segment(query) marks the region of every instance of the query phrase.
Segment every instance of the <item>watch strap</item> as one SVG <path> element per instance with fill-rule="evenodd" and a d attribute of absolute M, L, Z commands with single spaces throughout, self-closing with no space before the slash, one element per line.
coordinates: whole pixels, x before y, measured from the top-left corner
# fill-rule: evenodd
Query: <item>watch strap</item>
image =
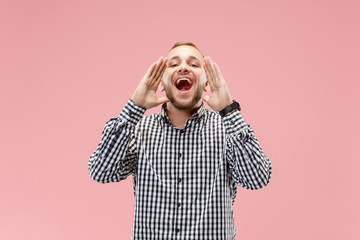
<path fill-rule="evenodd" d="M 238 102 L 234 100 L 233 99 L 233 103 L 227 106 L 219 112 L 220 116 L 222 117 L 226 115 L 228 113 L 235 109 L 238 109 L 240 112 L 241 108 Z"/>

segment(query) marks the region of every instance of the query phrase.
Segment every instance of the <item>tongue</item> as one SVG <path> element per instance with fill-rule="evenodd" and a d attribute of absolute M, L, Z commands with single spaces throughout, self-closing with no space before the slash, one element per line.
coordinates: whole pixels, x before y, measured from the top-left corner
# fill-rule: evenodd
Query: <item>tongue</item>
<path fill-rule="evenodd" d="M 181 91 L 187 91 L 191 88 L 190 87 L 189 85 L 185 86 L 180 86 L 178 89 Z"/>

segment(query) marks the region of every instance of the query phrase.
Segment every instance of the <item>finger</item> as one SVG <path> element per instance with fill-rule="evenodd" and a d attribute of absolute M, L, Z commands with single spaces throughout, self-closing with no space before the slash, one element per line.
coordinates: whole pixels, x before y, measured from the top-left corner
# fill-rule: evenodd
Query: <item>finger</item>
<path fill-rule="evenodd" d="M 210 57 L 207 57 L 206 62 L 206 68 L 208 73 L 211 78 L 214 78 L 214 75 L 211 68 L 211 64 L 212 64 L 209 58 Z"/>
<path fill-rule="evenodd" d="M 205 62 L 203 65 L 203 68 L 205 72 L 206 78 L 210 85 L 211 83 L 212 85 L 212 80 L 209 72 L 207 68 L 207 64 Z"/>
<path fill-rule="evenodd" d="M 156 63 L 156 67 L 155 65 L 154 69 L 149 77 L 150 81 L 150 84 L 154 84 L 153 83 L 155 79 L 155 77 L 159 68 L 160 67 L 163 60 L 163 57 L 161 56 Z"/>
<path fill-rule="evenodd" d="M 165 62 L 160 74 L 158 78 L 156 80 L 158 85 L 160 83 L 163 78 L 164 75 L 167 68 L 167 62 Z"/>
<path fill-rule="evenodd" d="M 209 56 L 208 61 L 209 65 L 208 66 L 209 71 L 213 77 L 215 82 L 217 79 L 216 73 L 214 68 L 213 63 L 210 57 Z"/>
<path fill-rule="evenodd" d="M 145 79 L 148 79 L 153 71 L 155 67 L 156 63 L 157 62 L 153 62 L 148 69 L 145 75 Z"/>
<path fill-rule="evenodd" d="M 215 77 L 212 72 L 209 66 L 209 65 L 210 64 L 208 60 L 207 63 L 206 62 L 205 66 L 207 77 L 208 81 L 209 79 L 209 83 L 211 90 L 213 90 L 215 86 L 215 79 L 214 79 Z"/>
<path fill-rule="evenodd" d="M 211 58 L 210 61 L 211 62 L 209 66 L 208 67 L 211 74 L 213 78 L 213 84 L 215 88 L 219 86 L 221 77 L 221 75 L 219 75 L 215 68 L 215 63 L 211 61 Z"/>
<path fill-rule="evenodd" d="M 216 63 L 214 61 L 214 66 L 216 74 L 221 78 L 219 79 L 223 79 L 223 76 L 220 70 L 220 69 Z"/>
<path fill-rule="evenodd" d="M 158 60 L 155 62 L 155 66 L 154 66 L 153 70 L 149 76 L 150 77 L 152 73 L 153 76 L 154 72 L 155 70 L 156 72 L 156 67 L 158 66 L 162 59 L 162 56 L 160 56 Z"/>
<path fill-rule="evenodd" d="M 164 60 L 164 57 L 161 56 L 158 61 L 157 63 L 157 67 L 155 68 L 153 74 L 153 76 L 154 78 L 161 67 L 162 64 Z"/>
<path fill-rule="evenodd" d="M 159 76 L 162 72 L 164 68 L 164 67 L 166 64 L 166 57 L 164 58 L 162 58 L 161 61 L 158 66 L 156 70 L 156 73 L 154 75 L 154 82 L 158 81 Z"/>
<path fill-rule="evenodd" d="M 161 82 L 158 80 L 160 80 L 166 68 L 166 66 L 167 58 L 165 57 L 161 65 L 161 67 L 160 65 L 156 75 L 155 76 L 154 81 L 157 82 Z"/>
<path fill-rule="evenodd" d="M 212 78 L 208 70 L 207 65 L 205 62 L 203 65 L 204 72 L 205 70 L 206 78 L 210 86 L 211 89 L 213 85 Z"/>
<path fill-rule="evenodd" d="M 161 80 L 166 68 L 166 63 L 164 62 L 161 66 L 161 67 L 158 72 L 156 76 L 154 77 L 153 81 L 152 85 L 153 83 L 154 88 L 157 88 L 159 85 L 161 81 Z"/>

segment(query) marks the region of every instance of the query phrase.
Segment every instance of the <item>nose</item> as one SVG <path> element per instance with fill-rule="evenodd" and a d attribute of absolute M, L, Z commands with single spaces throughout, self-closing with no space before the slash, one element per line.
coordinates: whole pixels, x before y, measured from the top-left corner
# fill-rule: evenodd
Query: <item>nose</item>
<path fill-rule="evenodd" d="M 178 69 L 178 72 L 189 72 L 189 67 L 184 60 L 180 65 Z"/>

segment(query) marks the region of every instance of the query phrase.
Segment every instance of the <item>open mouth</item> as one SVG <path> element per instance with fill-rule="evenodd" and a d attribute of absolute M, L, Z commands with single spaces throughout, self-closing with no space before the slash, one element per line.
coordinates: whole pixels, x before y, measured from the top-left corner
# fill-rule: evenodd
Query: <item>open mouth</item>
<path fill-rule="evenodd" d="M 180 91 L 184 92 L 190 90 L 192 86 L 192 84 L 193 84 L 191 80 L 187 78 L 179 78 L 175 83 L 176 88 Z"/>

